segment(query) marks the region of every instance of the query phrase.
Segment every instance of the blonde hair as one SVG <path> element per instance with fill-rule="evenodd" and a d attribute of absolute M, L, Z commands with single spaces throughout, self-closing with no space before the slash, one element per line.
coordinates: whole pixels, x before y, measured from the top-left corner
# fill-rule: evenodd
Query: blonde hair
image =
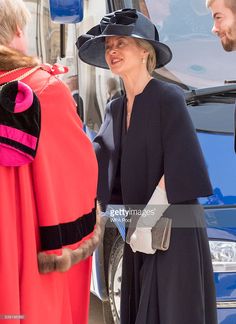
<path fill-rule="evenodd" d="M 143 48 L 149 53 L 146 65 L 147 69 L 150 74 L 155 70 L 157 61 L 156 54 L 156 53 L 152 45 L 147 41 L 142 39 L 134 38 L 136 42 L 138 45 L 139 46 Z"/>
<path fill-rule="evenodd" d="M 24 30 L 25 26 L 26 26 L 30 19 L 30 13 L 25 4 L 22 0 L 0 0 L 0 45 L 7 45 L 10 43 L 14 36 L 17 31 L 17 27 L 18 27 L 22 30 Z"/>
<path fill-rule="evenodd" d="M 236 1 L 234 0 L 224 0 L 224 3 L 226 7 L 230 9 L 236 14 Z M 206 0 L 206 5 L 208 8 L 217 0 Z"/>

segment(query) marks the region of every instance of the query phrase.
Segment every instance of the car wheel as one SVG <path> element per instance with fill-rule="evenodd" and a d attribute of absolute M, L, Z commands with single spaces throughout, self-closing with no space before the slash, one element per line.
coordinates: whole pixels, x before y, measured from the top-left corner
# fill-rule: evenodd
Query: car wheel
<path fill-rule="evenodd" d="M 120 308 L 121 286 L 122 266 L 123 254 L 124 242 L 121 236 L 118 236 L 114 242 L 113 246 L 112 247 L 109 260 L 108 275 L 108 282 L 109 298 L 111 311 L 114 323 L 119 324 L 120 322 Z"/>
<path fill-rule="evenodd" d="M 111 310 L 110 303 L 109 301 L 105 301 L 102 303 L 103 309 L 103 316 L 104 324 L 115 324 Z"/>

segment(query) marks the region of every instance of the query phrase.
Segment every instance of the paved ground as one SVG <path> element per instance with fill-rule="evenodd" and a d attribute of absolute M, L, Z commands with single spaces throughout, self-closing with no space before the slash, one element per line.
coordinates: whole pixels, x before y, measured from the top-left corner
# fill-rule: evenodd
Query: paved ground
<path fill-rule="evenodd" d="M 89 324 L 104 324 L 103 319 L 102 303 L 101 302 L 97 297 L 92 294 L 91 293 L 90 306 L 90 311 L 89 320 Z"/>

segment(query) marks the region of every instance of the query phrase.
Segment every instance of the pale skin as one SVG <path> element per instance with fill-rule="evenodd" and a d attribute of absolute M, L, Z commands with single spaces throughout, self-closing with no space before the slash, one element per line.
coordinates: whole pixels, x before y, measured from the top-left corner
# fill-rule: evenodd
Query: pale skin
<path fill-rule="evenodd" d="M 20 51 L 26 54 L 27 52 L 28 47 L 26 35 L 25 31 L 23 30 L 18 26 L 17 25 L 17 29 L 15 33 L 12 38 L 11 42 L 7 45 L 10 47 Z"/>
<path fill-rule="evenodd" d="M 126 92 L 127 100 L 127 127 L 129 127 L 130 117 L 135 96 L 142 92 L 147 83 L 150 81 L 151 77 L 146 68 L 146 64 L 142 63 L 145 61 L 146 62 L 148 56 L 148 52 L 144 49 L 138 46 L 136 42 L 133 38 L 127 37 L 114 36 L 112 37 L 107 37 L 105 42 L 106 50 L 105 57 L 108 65 L 111 71 L 115 74 L 119 75 L 123 80 Z"/>
<path fill-rule="evenodd" d="M 147 50 L 139 46 L 134 38 L 123 36 L 112 36 L 106 37 L 105 44 L 106 51 L 105 52 L 105 58 L 108 65 L 110 69 L 114 74 L 118 75 L 122 78 L 126 92 L 127 102 L 127 128 L 129 127 L 130 121 L 134 100 L 136 95 L 141 94 L 147 84 L 152 78 L 147 69 L 146 63 L 148 58 L 149 54 Z M 163 176 L 158 185 L 163 189 L 165 189 L 164 176 Z"/>
<path fill-rule="evenodd" d="M 213 33 L 217 35 L 220 39 L 223 47 L 226 51 L 232 51 L 236 50 L 236 12 L 234 12 L 229 8 L 225 6 L 225 4 L 224 0 L 216 0 L 210 5 L 209 9 L 211 10 L 214 23 L 212 30 Z"/>

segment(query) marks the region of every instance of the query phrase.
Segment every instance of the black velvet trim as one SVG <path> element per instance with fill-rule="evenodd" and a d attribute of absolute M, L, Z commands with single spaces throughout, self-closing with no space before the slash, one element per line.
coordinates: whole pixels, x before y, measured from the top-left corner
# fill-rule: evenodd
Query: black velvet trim
<path fill-rule="evenodd" d="M 34 150 L 20 143 L 10 139 L 0 136 L 0 143 L 3 143 L 10 146 L 11 147 L 13 147 L 21 151 L 26 153 L 27 154 L 33 156 L 31 157 L 35 157 L 36 153 L 36 149 Z"/>
<path fill-rule="evenodd" d="M 6 89 L 1 91 L 0 96 L 0 102 L 6 104 L 7 108 L 7 111 L 14 113 L 14 112 L 16 97 L 18 93 L 18 81 L 13 81 L 11 82 L 12 86 Z M 0 85 L 3 86 L 3 84 Z"/>
<path fill-rule="evenodd" d="M 36 95 L 34 93 L 33 105 L 32 103 L 31 107 L 26 110 L 22 112 L 16 113 L 12 113 L 8 111 L 1 106 L 1 101 L 0 104 L 0 124 L 3 125 L 12 127 L 16 128 L 36 137 L 39 137 L 41 123 L 41 119 L 40 104 L 38 99 Z M 9 107 L 10 110 L 13 107 Z"/>
<path fill-rule="evenodd" d="M 96 207 L 88 214 L 86 214 L 79 218 L 75 221 L 61 224 L 53 226 L 40 226 L 41 250 L 50 250 L 62 248 L 64 246 L 78 242 L 93 231 L 96 223 Z"/>

